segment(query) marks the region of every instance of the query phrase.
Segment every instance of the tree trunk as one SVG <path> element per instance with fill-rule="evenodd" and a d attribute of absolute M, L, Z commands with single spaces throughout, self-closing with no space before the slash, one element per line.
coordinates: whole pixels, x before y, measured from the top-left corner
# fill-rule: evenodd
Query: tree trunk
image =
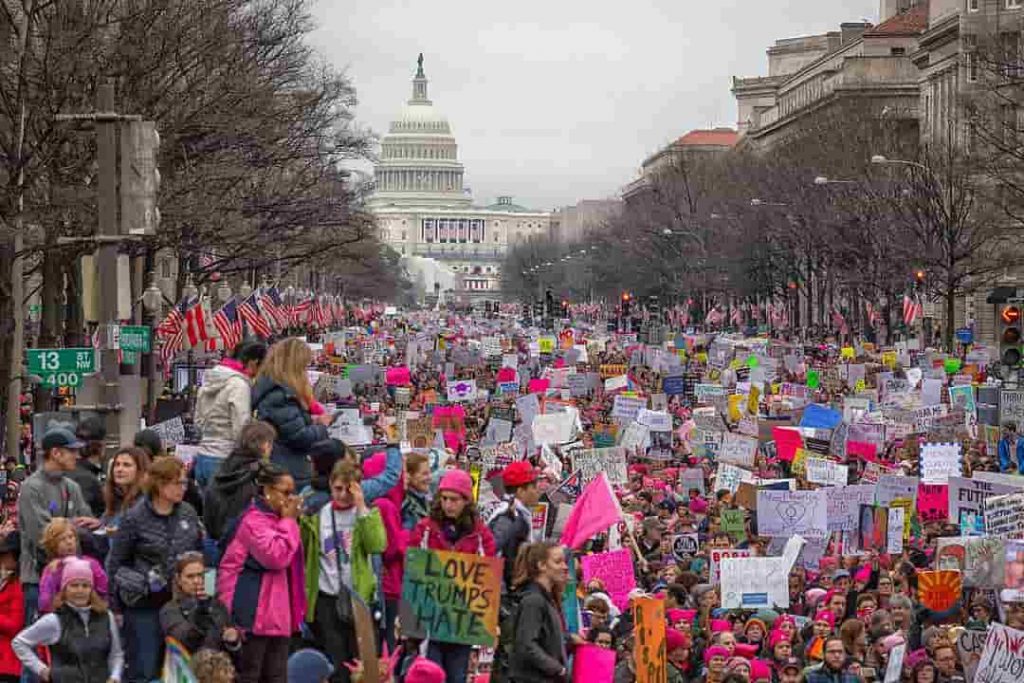
<path fill-rule="evenodd" d="M 944 350 L 951 352 L 954 348 L 953 341 L 955 318 L 955 287 L 948 287 L 945 299 L 945 328 L 943 331 L 943 336 Z"/>

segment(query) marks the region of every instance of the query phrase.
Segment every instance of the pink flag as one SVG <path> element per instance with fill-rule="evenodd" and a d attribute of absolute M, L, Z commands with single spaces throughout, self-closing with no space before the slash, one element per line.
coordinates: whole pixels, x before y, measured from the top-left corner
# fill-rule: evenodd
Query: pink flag
<path fill-rule="evenodd" d="M 612 683 L 614 676 L 616 657 L 615 651 L 590 644 L 579 646 L 574 650 L 573 683 Z"/>
<path fill-rule="evenodd" d="M 604 531 L 621 520 L 621 509 L 604 472 L 600 472 L 597 477 L 588 484 L 576 501 L 564 527 L 561 540 L 564 545 L 576 550 L 595 535 Z"/>

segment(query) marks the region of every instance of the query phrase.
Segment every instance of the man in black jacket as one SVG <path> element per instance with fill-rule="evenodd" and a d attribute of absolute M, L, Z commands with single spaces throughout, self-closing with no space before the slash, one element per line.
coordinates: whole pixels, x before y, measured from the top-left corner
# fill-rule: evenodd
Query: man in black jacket
<path fill-rule="evenodd" d="M 75 469 L 67 473 L 67 477 L 77 483 L 94 516 L 98 518 L 103 516 L 105 509 L 102 486 L 104 475 L 103 467 L 106 433 L 106 429 L 100 417 L 88 417 L 81 421 L 76 430 L 77 438 L 85 444 L 80 453 Z"/>

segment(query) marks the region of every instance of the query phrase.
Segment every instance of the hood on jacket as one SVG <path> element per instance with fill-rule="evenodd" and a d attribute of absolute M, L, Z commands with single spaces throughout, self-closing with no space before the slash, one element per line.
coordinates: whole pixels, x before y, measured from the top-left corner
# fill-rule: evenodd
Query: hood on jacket
<path fill-rule="evenodd" d="M 270 378 L 265 376 L 260 376 L 252 387 L 252 404 L 254 408 L 270 394 L 276 390 L 282 392 L 286 395 L 290 395 L 294 396 L 294 392 L 289 388 L 279 384 Z"/>
<path fill-rule="evenodd" d="M 247 454 L 243 452 L 235 451 L 223 463 L 214 477 L 212 484 L 213 488 L 224 494 L 231 494 L 242 487 L 255 481 L 255 477 L 260 461 L 259 456 Z"/>
<path fill-rule="evenodd" d="M 244 372 L 224 364 L 220 364 L 205 372 L 203 376 L 203 382 L 199 392 L 217 394 L 230 382 L 235 381 L 243 381 L 247 387 L 249 384 L 249 378 Z"/>

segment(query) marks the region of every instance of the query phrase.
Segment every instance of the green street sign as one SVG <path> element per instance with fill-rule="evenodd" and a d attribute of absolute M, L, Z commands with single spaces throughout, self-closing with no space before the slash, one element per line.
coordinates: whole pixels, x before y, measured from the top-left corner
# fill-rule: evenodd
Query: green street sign
<path fill-rule="evenodd" d="M 138 352 L 147 353 L 151 352 L 151 329 L 147 326 L 120 326 L 120 349 L 124 352 Z"/>
<path fill-rule="evenodd" d="M 81 385 L 83 375 L 95 372 L 96 366 L 95 351 L 91 348 L 72 348 L 68 349 L 28 349 L 28 373 L 42 378 L 42 385 L 46 387 L 58 386 L 77 387 Z"/>
<path fill-rule="evenodd" d="M 122 363 L 126 365 L 133 365 L 139 363 L 139 352 L 135 351 L 122 351 Z"/>

